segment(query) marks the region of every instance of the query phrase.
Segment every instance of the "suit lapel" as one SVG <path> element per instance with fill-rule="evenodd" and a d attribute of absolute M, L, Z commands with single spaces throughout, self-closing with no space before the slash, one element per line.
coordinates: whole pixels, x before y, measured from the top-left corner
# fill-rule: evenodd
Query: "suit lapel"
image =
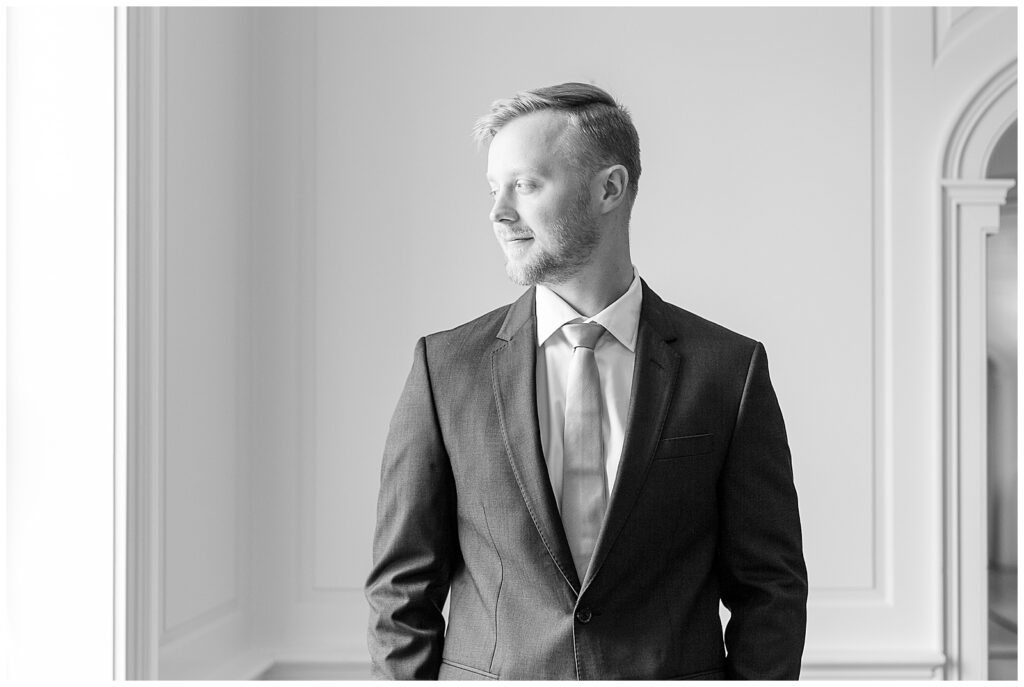
<path fill-rule="evenodd" d="M 674 330 L 664 313 L 665 303 L 642 281 L 643 294 L 637 340 L 631 397 L 627 414 L 627 422 L 621 458 L 607 513 L 596 543 L 593 559 L 583 587 L 584 591 L 599 571 L 634 506 L 654 455 L 675 389 L 681 356 L 667 343 L 677 339 Z"/>
<path fill-rule="evenodd" d="M 511 306 L 498 336 L 499 341 L 492 352 L 491 367 L 496 406 L 507 454 L 520 490 L 535 525 L 551 557 L 574 592 L 579 592 L 580 585 L 552 489 L 540 441 L 536 395 L 536 366 L 537 344 L 534 288 L 531 288 Z"/>

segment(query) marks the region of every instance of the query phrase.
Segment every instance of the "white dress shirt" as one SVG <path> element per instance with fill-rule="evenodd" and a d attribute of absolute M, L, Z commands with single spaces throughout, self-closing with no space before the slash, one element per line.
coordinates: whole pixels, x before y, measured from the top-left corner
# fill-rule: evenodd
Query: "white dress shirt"
<path fill-rule="evenodd" d="M 546 286 L 538 285 L 536 289 L 536 305 L 538 348 L 536 375 L 538 418 L 542 446 L 554 495 L 560 512 L 563 468 L 563 441 L 567 378 L 573 351 L 561 327 L 566 323 L 597 322 L 607 329 L 594 348 L 603 401 L 601 424 L 609 495 L 613 487 L 620 460 L 632 387 L 636 342 L 642 297 L 639 275 L 634 266 L 633 279 L 626 293 L 592 318 L 585 318 Z"/>

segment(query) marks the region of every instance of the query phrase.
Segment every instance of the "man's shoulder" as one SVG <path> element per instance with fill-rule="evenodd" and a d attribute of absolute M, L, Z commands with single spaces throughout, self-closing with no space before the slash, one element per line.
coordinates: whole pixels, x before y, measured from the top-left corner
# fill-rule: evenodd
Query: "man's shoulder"
<path fill-rule="evenodd" d="M 652 291 L 648 290 L 645 295 L 651 298 L 651 310 L 657 313 L 656 317 L 661 321 L 662 327 L 669 330 L 661 333 L 676 335 L 681 343 L 692 346 L 704 346 L 720 350 L 724 348 L 750 351 L 758 343 L 755 339 L 735 331 L 723 325 L 662 299 Z"/>
<path fill-rule="evenodd" d="M 446 356 L 464 354 L 467 348 L 471 349 L 483 345 L 492 345 L 504 322 L 510 309 L 515 304 L 505 304 L 470 321 L 452 328 L 432 333 L 424 337 L 428 350 L 438 351 Z"/>
<path fill-rule="evenodd" d="M 741 382 L 745 377 L 758 344 L 756 340 L 673 304 L 663 302 L 661 310 L 666 329 L 672 329 L 669 345 L 697 368 Z"/>
<path fill-rule="evenodd" d="M 668 302 L 664 302 L 664 314 L 675 326 L 676 332 L 680 337 L 698 342 L 705 342 L 709 345 L 717 347 L 735 347 L 749 349 L 758 343 L 754 339 L 695 313 Z"/>

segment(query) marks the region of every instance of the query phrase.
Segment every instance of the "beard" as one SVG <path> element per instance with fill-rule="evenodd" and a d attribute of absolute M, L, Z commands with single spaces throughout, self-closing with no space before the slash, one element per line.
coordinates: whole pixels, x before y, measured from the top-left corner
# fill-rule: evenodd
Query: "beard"
<path fill-rule="evenodd" d="M 600 229 L 588 210 L 590 192 L 584 186 L 570 210 L 555 220 L 550 227 L 549 233 L 553 247 L 549 249 L 540 249 L 535 253 L 518 260 L 507 259 L 506 271 L 511 281 L 519 286 L 532 286 L 537 284 L 552 285 L 561 284 L 576 276 L 589 261 L 600 239 Z"/>

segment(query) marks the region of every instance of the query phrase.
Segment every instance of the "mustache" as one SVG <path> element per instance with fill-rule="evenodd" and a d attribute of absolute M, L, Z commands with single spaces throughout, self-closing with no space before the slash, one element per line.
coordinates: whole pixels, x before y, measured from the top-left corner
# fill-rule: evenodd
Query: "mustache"
<path fill-rule="evenodd" d="M 494 229 L 499 239 L 506 241 L 512 240 L 533 238 L 533 232 L 529 228 L 519 229 L 510 229 L 506 227 L 499 229 Z"/>

